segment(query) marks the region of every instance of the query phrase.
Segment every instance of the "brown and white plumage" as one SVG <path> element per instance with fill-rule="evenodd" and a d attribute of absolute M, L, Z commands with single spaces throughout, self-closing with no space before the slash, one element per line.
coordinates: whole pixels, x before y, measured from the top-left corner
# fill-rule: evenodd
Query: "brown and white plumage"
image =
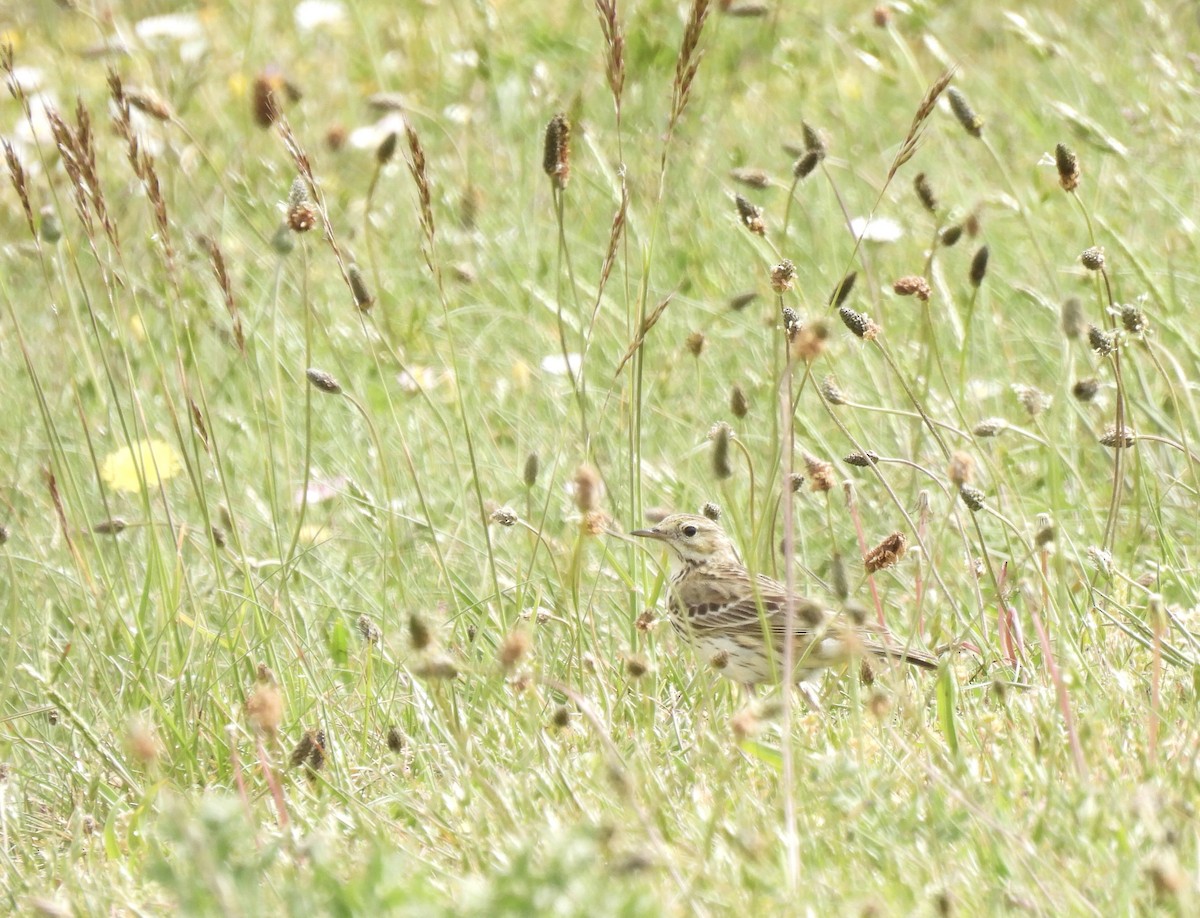
<path fill-rule="evenodd" d="M 718 524 L 702 516 L 676 513 L 649 529 L 635 531 L 633 535 L 660 540 L 672 550 L 673 570 L 668 593 L 669 618 L 677 631 L 692 643 L 701 658 L 718 666 L 726 676 L 748 685 L 779 681 L 788 629 L 788 594 L 784 585 L 764 575 L 752 576 L 741 562 L 731 541 Z M 937 669 L 937 659 L 925 652 L 891 643 L 885 633 L 851 625 L 840 616 L 808 598 L 793 596 L 790 636 L 793 640 L 794 680 L 803 682 L 815 678 L 824 668 L 866 654 L 894 659 L 924 668 Z"/>

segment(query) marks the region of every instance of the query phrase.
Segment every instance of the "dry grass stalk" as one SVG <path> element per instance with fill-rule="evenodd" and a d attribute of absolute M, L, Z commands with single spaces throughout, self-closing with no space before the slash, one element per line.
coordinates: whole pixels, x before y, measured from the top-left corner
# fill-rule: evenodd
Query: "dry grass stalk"
<path fill-rule="evenodd" d="M 234 339 L 240 353 L 245 354 L 245 338 L 239 310 L 236 303 L 223 254 L 217 241 L 205 235 L 200 235 L 197 240 L 200 246 L 208 256 L 214 277 L 222 293 L 225 305 L 233 324 Z"/>
<path fill-rule="evenodd" d="M 38 236 L 28 189 L 27 177 L 24 169 L 13 148 L 8 141 L 4 139 L 3 144 L 6 161 L 11 181 L 21 203 L 22 207 L 31 236 L 36 240 Z"/>
<path fill-rule="evenodd" d="M 710 0 L 692 0 L 684 33 L 677 59 L 673 84 L 671 112 L 668 129 L 668 135 L 672 133 L 688 102 L 692 86 L 701 60 L 703 56 L 698 47 L 704 25 L 710 11 Z"/>
<path fill-rule="evenodd" d="M 433 272 L 433 246 L 436 232 L 431 203 L 431 193 L 427 170 L 426 156 L 418 134 L 409 121 L 405 120 L 405 133 L 410 153 L 410 157 L 407 163 L 417 189 L 420 215 L 420 223 L 425 240 L 423 250 L 428 268 Z"/>
<path fill-rule="evenodd" d="M 614 266 L 620 240 L 623 234 L 626 222 L 629 199 L 627 186 L 622 178 L 621 191 L 621 202 L 612 222 L 608 244 L 603 262 L 597 291 L 596 302 L 597 308 Z"/>
<path fill-rule="evenodd" d="M 889 169 L 886 181 L 890 182 L 900 168 L 912 158 L 918 148 L 925 124 L 935 107 L 938 99 L 949 85 L 954 73 L 954 69 L 948 69 L 931 84 L 917 109 L 907 134 Z"/>
<path fill-rule="evenodd" d="M 654 309 L 643 321 L 638 333 L 629 346 L 614 372 L 614 376 L 618 375 L 624 366 L 643 345 L 647 335 L 664 313 L 675 295 L 675 290 L 661 300 Z"/>
<path fill-rule="evenodd" d="M 594 0 L 606 48 L 605 64 L 607 81 L 613 98 L 618 120 L 620 119 L 621 105 L 625 76 L 625 66 L 624 53 L 625 41 L 618 14 L 616 0 Z"/>

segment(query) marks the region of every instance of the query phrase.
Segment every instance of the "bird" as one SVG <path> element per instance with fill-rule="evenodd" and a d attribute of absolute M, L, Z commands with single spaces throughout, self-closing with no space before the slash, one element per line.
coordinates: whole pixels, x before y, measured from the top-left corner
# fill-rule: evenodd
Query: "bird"
<path fill-rule="evenodd" d="M 672 513 L 650 528 L 636 530 L 630 535 L 662 542 L 670 551 L 673 563 L 667 598 L 669 618 L 675 631 L 691 644 L 701 659 L 706 659 L 724 675 L 747 686 L 781 682 L 786 636 L 793 638 L 793 679 L 811 705 L 821 707 L 813 684 L 826 668 L 867 654 L 900 661 L 925 669 L 937 670 L 938 659 L 925 651 L 896 643 L 884 632 L 853 625 L 839 614 L 810 599 L 790 593 L 784 585 L 764 574 L 752 575 L 740 559 L 733 542 L 718 523 L 704 516 Z M 792 601 L 792 620 L 789 632 L 787 620 L 789 595 Z"/>

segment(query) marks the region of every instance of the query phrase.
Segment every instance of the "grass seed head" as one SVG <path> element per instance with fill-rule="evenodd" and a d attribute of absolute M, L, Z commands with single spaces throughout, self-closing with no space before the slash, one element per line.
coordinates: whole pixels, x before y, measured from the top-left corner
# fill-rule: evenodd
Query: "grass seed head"
<path fill-rule="evenodd" d="M 704 350 L 706 342 L 705 335 L 701 332 L 697 331 L 689 334 L 685 341 L 685 346 L 689 353 L 695 358 L 699 358 Z"/>
<path fill-rule="evenodd" d="M 730 426 L 724 422 L 720 422 L 711 427 L 708 437 L 713 442 L 712 453 L 712 467 L 714 475 L 720 480 L 732 478 L 733 470 L 730 458 L 730 444 L 732 433 Z"/>
<path fill-rule="evenodd" d="M 429 627 L 421 616 L 415 612 L 410 614 L 408 622 L 410 643 L 414 649 L 419 650 L 427 649 L 431 645 L 433 637 Z"/>
<path fill-rule="evenodd" d="M 551 720 L 554 727 L 561 730 L 569 727 L 571 722 L 571 713 L 569 708 L 565 705 L 557 705 L 553 711 Z"/>
<path fill-rule="evenodd" d="M 395 154 L 398 144 L 398 133 L 395 131 L 391 131 L 378 146 L 375 152 L 376 163 L 381 166 L 385 165 L 391 161 Z"/>
<path fill-rule="evenodd" d="M 747 414 L 749 410 L 749 405 L 747 397 L 741 386 L 735 384 L 731 390 L 730 399 L 730 409 L 732 414 L 739 419 L 744 418 Z"/>
<path fill-rule="evenodd" d="M 1137 335 L 1144 333 L 1148 325 L 1144 312 L 1136 304 L 1123 304 L 1120 309 L 1120 316 L 1123 328 L 1130 334 Z"/>
<path fill-rule="evenodd" d="M 388 730 L 386 734 L 386 743 L 388 750 L 395 754 L 401 754 L 405 749 L 407 742 L 403 733 L 398 726 L 392 725 Z"/>
<path fill-rule="evenodd" d="M 919 199 L 923 207 L 931 214 L 936 214 L 938 207 L 937 199 L 925 173 L 921 172 L 914 177 L 914 188 Z"/>
<path fill-rule="evenodd" d="M 816 492 L 827 492 L 833 490 L 836 485 L 836 478 L 833 465 L 810 454 L 804 454 L 804 460 L 807 476 L 811 483 L 811 489 Z"/>
<path fill-rule="evenodd" d="M 1091 377 L 1076 381 L 1072 387 L 1072 394 L 1078 401 L 1086 403 L 1092 401 L 1098 392 L 1100 387 L 1099 380 L 1094 377 Z"/>
<path fill-rule="evenodd" d="M 971 455 L 961 451 L 956 451 L 951 456 L 948 467 L 948 478 L 954 486 L 960 488 L 964 485 L 969 483 L 974 479 L 975 461 Z"/>
<path fill-rule="evenodd" d="M 527 456 L 524 463 L 522 476 L 524 484 L 528 488 L 532 488 L 536 483 L 538 477 L 540 466 L 539 454 L 535 451 L 531 451 Z"/>
<path fill-rule="evenodd" d="M 847 398 L 844 391 L 840 387 L 832 375 L 827 375 L 822 380 L 819 386 L 820 395 L 830 404 L 837 405 L 842 405 L 847 403 Z"/>
<path fill-rule="evenodd" d="M 347 269 L 347 273 L 350 286 L 356 306 L 363 312 L 369 311 L 375 300 L 358 265 L 350 262 Z"/>
<path fill-rule="evenodd" d="M 1100 444 L 1115 449 L 1131 448 L 1136 444 L 1137 436 L 1132 428 L 1125 426 L 1119 428 L 1114 425 L 1106 429 L 1099 439 Z"/>
<path fill-rule="evenodd" d="M 906 276 L 898 279 L 892 284 L 894 292 L 902 296 L 914 296 L 922 302 L 927 302 L 931 295 L 931 288 L 927 280 L 920 276 Z"/>
<path fill-rule="evenodd" d="M 501 643 L 497 653 L 497 659 L 504 670 L 510 670 L 523 658 L 527 655 L 531 647 L 531 640 L 527 632 L 520 630 L 515 630 L 506 635 Z"/>
<path fill-rule="evenodd" d="M 650 668 L 648 663 L 644 657 L 636 654 L 627 654 L 624 659 L 625 673 L 632 679 L 636 680 L 641 678 L 647 674 Z"/>
<path fill-rule="evenodd" d="M 289 194 L 286 221 L 289 228 L 292 232 L 299 233 L 307 232 L 315 226 L 317 218 L 316 211 L 309 196 L 308 188 L 303 178 L 298 176 L 293 182 Z"/>
<path fill-rule="evenodd" d="M 0 546 L 6 545 L 10 537 L 10 529 L 5 525 L 0 525 Z"/>
<path fill-rule="evenodd" d="M 1004 418 L 996 417 L 992 417 L 983 420 L 976 424 L 972 431 L 973 435 L 980 438 L 990 438 L 998 436 L 1008 428 L 1008 423 Z"/>
<path fill-rule="evenodd" d="M 56 244 L 61 238 L 63 233 L 61 223 L 54 209 L 48 206 L 42 208 L 40 212 L 39 235 L 42 240 L 51 245 Z"/>
<path fill-rule="evenodd" d="M 309 367 L 306 371 L 306 376 L 310 384 L 315 388 L 324 393 L 334 395 L 341 394 L 343 390 L 337 380 L 330 374 L 326 371 L 316 368 Z"/>
<path fill-rule="evenodd" d="M 870 550 L 864 557 L 864 566 L 867 573 L 872 574 L 893 567 L 902 560 L 907 551 L 907 537 L 901 531 L 895 531 Z"/>
<path fill-rule="evenodd" d="M 366 614 L 361 614 L 356 621 L 356 626 L 364 642 L 369 645 L 374 645 L 379 643 L 382 638 L 382 633 L 379 627 L 374 624 Z"/>
<path fill-rule="evenodd" d="M 1081 176 L 1078 159 L 1075 153 L 1064 144 L 1058 143 L 1055 149 L 1055 162 L 1059 177 L 1059 182 L 1064 191 L 1071 192 L 1078 187 Z"/>
<path fill-rule="evenodd" d="M 773 290 L 777 293 L 781 294 L 789 291 L 793 288 L 796 276 L 796 270 L 793 262 L 785 259 L 773 267 L 770 272 L 770 282 Z"/>
<path fill-rule="evenodd" d="M 506 506 L 502 506 L 497 508 L 490 513 L 490 521 L 507 528 L 515 526 L 519 521 L 519 517 L 515 510 Z"/>
<path fill-rule="evenodd" d="M 1117 340 L 1115 332 L 1104 330 L 1093 324 L 1088 324 L 1087 329 L 1088 341 L 1091 349 L 1101 357 L 1109 357 L 1116 349 Z"/>
<path fill-rule="evenodd" d="M 810 363 L 816 360 L 824 351 L 829 335 L 829 330 L 824 322 L 817 321 L 803 326 L 791 341 L 791 349 L 793 357 L 798 360 Z"/>
<path fill-rule="evenodd" d="M 550 178 L 554 187 L 560 191 L 566 188 L 570 175 L 570 147 L 571 125 L 566 115 L 560 112 L 553 117 L 547 125 L 545 132 L 543 166 L 544 171 Z"/>
<path fill-rule="evenodd" d="M 851 272 L 844 276 L 830 296 L 828 305 L 839 308 L 845 304 L 854 288 L 857 276 L 857 272 Z"/>
<path fill-rule="evenodd" d="M 801 330 L 802 325 L 798 314 L 793 308 L 785 306 L 781 311 L 782 322 L 786 337 L 789 342 L 793 342 Z"/>
<path fill-rule="evenodd" d="M 793 175 L 795 179 L 800 180 L 805 178 L 813 172 L 824 158 L 824 152 L 816 150 L 808 150 L 795 161 L 793 165 Z"/>
<path fill-rule="evenodd" d="M 879 459 L 879 455 L 874 450 L 866 450 L 864 451 L 854 451 L 845 456 L 843 461 L 852 466 L 857 467 L 868 467 L 877 463 Z"/>
<path fill-rule="evenodd" d="M 955 117 L 963 128 L 970 136 L 978 138 L 982 136 L 984 121 L 974 110 L 962 92 L 955 87 L 950 87 L 947 91 L 947 95 L 951 109 Z"/>
<path fill-rule="evenodd" d="M 1060 323 L 1064 336 L 1072 340 L 1080 337 L 1083 333 L 1085 326 L 1082 302 L 1078 297 L 1069 297 L 1063 303 L 1061 308 Z"/>
<path fill-rule="evenodd" d="M 969 279 L 972 286 L 978 288 L 983 282 L 986 276 L 989 258 L 989 251 L 988 246 L 984 245 L 978 249 L 972 259 L 969 271 Z"/>
<path fill-rule="evenodd" d="M 583 464 L 576 469 L 574 480 L 574 496 L 576 507 L 581 513 L 585 514 L 595 511 L 599 508 L 602 494 L 602 483 L 598 472 L 591 465 Z"/>
<path fill-rule="evenodd" d="M 766 231 L 765 224 L 762 217 L 762 209 L 756 206 L 739 193 L 734 197 L 739 220 L 746 229 L 755 235 L 764 236 Z"/>
<path fill-rule="evenodd" d="M 283 713 L 283 700 L 279 689 L 273 680 L 260 680 L 247 699 L 244 708 L 247 720 L 256 732 L 270 739 L 275 737 L 281 722 Z"/>
<path fill-rule="evenodd" d="M 763 189 L 770 187 L 771 182 L 769 174 L 762 169 L 744 168 L 736 168 L 730 171 L 730 178 L 734 181 L 752 188 Z"/>
<path fill-rule="evenodd" d="M 962 501 L 973 513 L 982 510 L 985 504 L 985 494 L 979 489 L 963 483 L 958 490 Z"/>
<path fill-rule="evenodd" d="M 860 338 L 867 340 L 874 340 L 878 335 L 881 329 L 868 315 L 856 311 L 847 306 L 841 306 L 838 311 L 839 316 L 847 328 Z"/>
<path fill-rule="evenodd" d="M 1035 418 L 1049 408 L 1052 402 L 1052 397 L 1033 386 L 1018 383 L 1013 385 L 1012 389 L 1018 400 L 1031 419 Z"/>
<path fill-rule="evenodd" d="M 942 230 L 939 237 L 941 244 L 945 247 L 953 247 L 961 238 L 964 231 L 961 224 L 954 224 Z"/>
<path fill-rule="evenodd" d="M 1100 271 L 1105 266 L 1105 256 L 1103 248 L 1098 246 L 1093 246 L 1084 250 L 1081 254 L 1080 259 L 1084 267 L 1091 271 Z"/>
<path fill-rule="evenodd" d="M 701 514 L 707 518 L 715 522 L 720 520 L 723 512 L 722 507 L 717 503 L 713 501 L 708 501 L 701 507 Z"/>
<path fill-rule="evenodd" d="M 756 299 L 757 299 L 759 294 L 755 291 L 746 291 L 741 293 L 731 296 L 729 300 L 729 308 L 734 311 L 739 311 L 743 309 Z"/>

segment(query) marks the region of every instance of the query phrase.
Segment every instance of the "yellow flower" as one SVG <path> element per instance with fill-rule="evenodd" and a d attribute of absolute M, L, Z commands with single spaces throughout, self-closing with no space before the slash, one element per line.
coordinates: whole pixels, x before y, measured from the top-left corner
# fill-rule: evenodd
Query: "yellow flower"
<path fill-rule="evenodd" d="M 172 445 L 159 439 L 137 441 L 132 447 L 123 447 L 107 456 L 101 468 L 101 477 L 114 491 L 137 492 L 143 490 L 143 477 L 146 486 L 153 487 L 178 475 L 183 469 L 182 460 Z"/>

